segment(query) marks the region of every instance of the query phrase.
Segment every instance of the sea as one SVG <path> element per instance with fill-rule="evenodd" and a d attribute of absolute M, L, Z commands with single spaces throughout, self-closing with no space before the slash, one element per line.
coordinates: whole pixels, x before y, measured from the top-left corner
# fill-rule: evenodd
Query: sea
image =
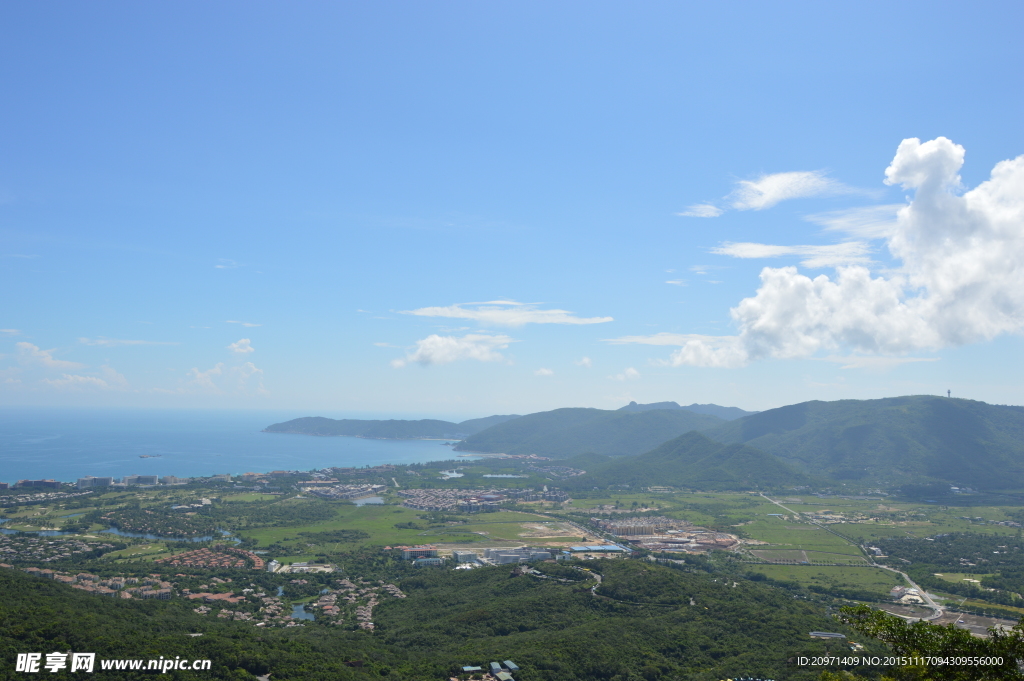
<path fill-rule="evenodd" d="M 446 461 L 465 461 L 437 440 L 375 440 L 345 437 L 322 437 L 260 432 L 268 425 L 302 416 L 321 414 L 259 411 L 0 408 L 0 482 L 14 483 L 21 479 L 51 479 L 69 482 L 88 476 L 120 478 L 130 474 L 189 477 L 281 470 L 307 471 L 327 467 L 354 467 Z"/>

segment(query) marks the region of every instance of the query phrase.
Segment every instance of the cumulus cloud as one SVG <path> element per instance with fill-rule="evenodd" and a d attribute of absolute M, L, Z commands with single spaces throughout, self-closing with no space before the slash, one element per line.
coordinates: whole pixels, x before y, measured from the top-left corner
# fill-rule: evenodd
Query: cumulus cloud
<path fill-rule="evenodd" d="M 469 319 L 483 324 L 502 326 L 517 327 L 529 324 L 561 324 L 580 325 L 602 323 L 614 321 L 612 317 L 596 317 L 586 318 L 576 317 L 569 311 L 557 309 L 540 309 L 538 303 L 521 303 L 514 301 L 499 300 L 479 303 L 464 303 L 443 307 L 426 307 L 401 313 L 419 316 Z"/>
<path fill-rule="evenodd" d="M 538 368 L 534 373 L 535 375 L 540 376 L 549 376 L 554 375 L 554 371 L 550 369 L 546 368 Z"/>
<path fill-rule="evenodd" d="M 247 338 L 243 338 L 225 347 L 235 353 L 242 354 L 252 353 L 255 349 L 251 345 L 251 341 Z"/>
<path fill-rule="evenodd" d="M 640 373 L 634 368 L 628 367 L 623 372 L 607 377 L 614 380 L 623 381 L 638 379 L 640 377 Z"/>
<path fill-rule="evenodd" d="M 197 388 L 203 391 L 212 392 L 220 392 L 220 388 L 216 384 L 214 378 L 221 375 L 224 369 L 224 363 L 218 363 L 213 367 L 205 371 L 200 371 L 198 367 L 194 367 L 187 373 L 188 381 L 187 386 L 190 388 Z"/>
<path fill-rule="evenodd" d="M 257 395 L 262 396 L 270 395 L 263 382 L 264 372 L 251 362 L 246 362 L 238 366 L 229 367 L 222 363 L 218 363 L 211 368 L 204 371 L 195 366 L 187 372 L 185 383 L 174 390 L 158 390 L 158 392 L 183 394 L 196 393 Z"/>
<path fill-rule="evenodd" d="M 411 362 L 415 362 L 425 366 L 439 364 L 445 364 L 464 359 L 471 359 L 479 361 L 500 361 L 505 358 L 496 350 L 504 349 L 515 340 L 505 335 L 468 334 L 460 337 L 433 334 L 424 339 L 417 341 L 415 349 L 407 354 L 405 358 L 393 360 L 391 363 L 393 367 L 400 368 Z"/>
<path fill-rule="evenodd" d="M 680 216 L 708 218 L 719 217 L 724 211 L 724 210 L 712 204 L 705 203 L 703 204 L 695 204 L 690 206 L 684 211 L 676 214 Z"/>
<path fill-rule="evenodd" d="M 787 246 L 747 242 L 735 243 L 728 242 L 710 250 L 716 254 L 746 259 L 761 258 L 770 258 L 791 255 L 803 256 L 802 265 L 809 268 L 821 268 L 869 262 L 870 245 L 864 242 L 853 241 L 836 244 L 826 245 L 801 245 Z"/>
<path fill-rule="evenodd" d="M 988 180 L 963 193 L 959 175 L 965 149 L 942 137 L 923 143 L 918 138 L 903 140 L 885 174 L 885 183 L 914 191 L 913 199 L 898 211 L 893 229 L 885 238 L 885 245 L 899 265 L 876 277 L 864 265 L 837 266 L 835 275 L 810 278 L 792 267 L 762 269 L 760 287 L 754 295 L 741 301 L 730 313 L 740 330 L 738 336 L 687 339 L 668 361 L 674 365 L 739 366 L 756 359 L 805 357 L 822 350 L 844 349 L 871 355 L 891 355 L 963 345 L 1024 330 L 1024 222 L 1024 155 L 996 164 Z"/>
<path fill-rule="evenodd" d="M 581 359 L 575 362 L 576 365 L 581 366 L 587 368 L 591 368 L 593 364 L 591 358 L 587 357 L 582 357 Z"/>
<path fill-rule="evenodd" d="M 93 339 L 83 337 L 78 339 L 80 343 L 92 346 L 110 347 L 123 346 L 150 345 L 177 345 L 177 342 L 146 341 L 144 340 L 129 340 L 100 337 Z"/>
<path fill-rule="evenodd" d="M 32 366 L 37 366 L 49 369 L 61 370 L 62 369 L 76 369 L 85 366 L 77 362 L 55 359 L 52 355 L 55 349 L 43 350 L 29 342 L 20 342 L 16 344 L 19 360 L 22 364 Z"/>

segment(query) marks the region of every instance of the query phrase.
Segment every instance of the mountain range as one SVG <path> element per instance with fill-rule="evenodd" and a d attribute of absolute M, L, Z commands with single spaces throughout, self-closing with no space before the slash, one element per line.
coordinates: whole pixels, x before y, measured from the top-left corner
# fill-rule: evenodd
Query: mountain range
<path fill-rule="evenodd" d="M 868 400 L 812 401 L 736 416 L 739 409 L 714 405 L 681 406 L 676 403 L 630 404 L 618 410 L 566 408 L 520 416 L 495 416 L 458 423 L 433 420 L 409 421 L 368 421 L 303 418 L 267 427 L 268 432 L 391 438 L 464 438 L 454 449 L 466 452 L 534 454 L 555 459 L 569 459 L 589 473 L 575 482 L 601 486 L 607 484 L 658 484 L 712 488 L 757 480 L 766 485 L 779 480 L 886 487 L 940 483 L 989 491 L 1024 489 L 1024 407 L 995 405 L 964 399 L 921 395 Z"/>

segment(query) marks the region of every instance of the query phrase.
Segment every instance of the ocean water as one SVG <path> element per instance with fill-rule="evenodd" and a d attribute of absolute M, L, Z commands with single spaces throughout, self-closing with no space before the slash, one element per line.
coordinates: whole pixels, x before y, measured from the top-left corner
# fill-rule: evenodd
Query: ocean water
<path fill-rule="evenodd" d="M 434 440 L 389 441 L 342 437 L 322 437 L 261 433 L 267 425 L 310 414 L 260 411 L 100 410 L 5 408 L 0 409 L 0 482 L 47 478 L 70 482 L 86 475 L 120 477 L 134 474 L 187 477 L 279 470 L 310 470 L 316 468 L 418 463 L 456 459 L 451 449 Z"/>

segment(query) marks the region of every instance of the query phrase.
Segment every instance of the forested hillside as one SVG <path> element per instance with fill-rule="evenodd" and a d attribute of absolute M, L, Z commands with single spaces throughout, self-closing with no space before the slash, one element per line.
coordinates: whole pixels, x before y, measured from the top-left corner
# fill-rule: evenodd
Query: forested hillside
<path fill-rule="evenodd" d="M 1024 407 L 991 405 L 976 401 L 928 396 L 909 396 L 874 400 L 814 401 L 772 409 L 703 431 L 711 438 L 724 443 L 744 443 L 775 455 L 809 474 L 882 485 L 939 481 L 993 491 L 1024 486 Z"/>
<path fill-rule="evenodd" d="M 711 490 L 762 489 L 784 485 L 805 484 L 808 478 L 774 456 L 748 446 L 737 444 L 724 445 L 694 431 L 671 440 L 644 454 L 614 459 L 606 462 L 595 462 L 586 469 L 589 474 L 572 479 L 571 484 L 579 488 L 604 487 L 611 485 L 628 485 L 632 487 L 663 485 Z"/>
<path fill-rule="evenodd" d="M 523 669 L 523 678 L 538 681 L 717 679 L 747 674 L 773 678 L 816 679 L 817 671 L 788 666 L 788 657 L 822 654 L 828 644 L 808 638 L 809 630 L 845 630 L 828 616 L 823 605 L 795 599 L 788 591 L 737 578 L 659 566 L 642 561 L 605 560 L 588 562 L 587 567 L 603 576 L 601 587 L 591 594 L 592 573 L 558 565 L 537 564 L 545 576 L 512 573 L 507 566 L 463 571 L 426 568 L 396 581 L 408 598 L 384 600 L 377 608 L 377 630 L 368 632 L 316 622 L 289 628 L 255 628 L 251 622 L 196 616 L 191 600 L 120 601 L 83 593 L 51 581 L 0 568 L 0 678 L 15 678 L 11 664 L 18 653 L 64 651 L 95 652 L 98 659 L 176 657 L 211 660 L 213 667 L 203 678 L 241 680 L 270 673 L 272 679 L 314 681 L 333 679 L 445 679 L 461 665 L 512 659 Z M 106 679 L 138 679 L 139 672 L 96 671 Z M 186 678 L 182 672 L 171 672 L 167 678 Z"/>
<path fill-rule="evenodd" d="M 282 433 L 324 436 L 344 436 L 387 439 L 449 438 L 456 439 L 478 432 L 494 425 L 518 418 L 518 415 L 496 415 L 488 417 L 468 420 L 460 423 L 429 419 L 417 420 L 364 420 L 346 419 L 338 420 L 321 417 L 305 417 L 271 425 L 263 430 L 269 433 Z"/>
<path fill-rule="evenodd" d="M 709 414 L 725 420 L 732 420 L 753 414 L 758 412 L 746 411 L 736 407 L 725 407 L 714 404 L 693 404 L 682 406 L 673 401 L 642 404 L 633 401 L 618 410 L 634 412 L 664 409 L 680 409 L 702 414 Z"/>
<path fill-rule="evenodd" d="M 534 454 L 556 458 L 565 458 L 585 453 L 594 453 L 616 456 L 642 453 L 684 433 L 721 424 L 722 420 L 714 416 L 694 413 L 686 410 L 612 411 L 583 408 L 566 408 L 523 416 L 511 421 L 493 426 L 465 440 L 455 448 L 461 451 L 473 451 L 515 454 Z"/>

